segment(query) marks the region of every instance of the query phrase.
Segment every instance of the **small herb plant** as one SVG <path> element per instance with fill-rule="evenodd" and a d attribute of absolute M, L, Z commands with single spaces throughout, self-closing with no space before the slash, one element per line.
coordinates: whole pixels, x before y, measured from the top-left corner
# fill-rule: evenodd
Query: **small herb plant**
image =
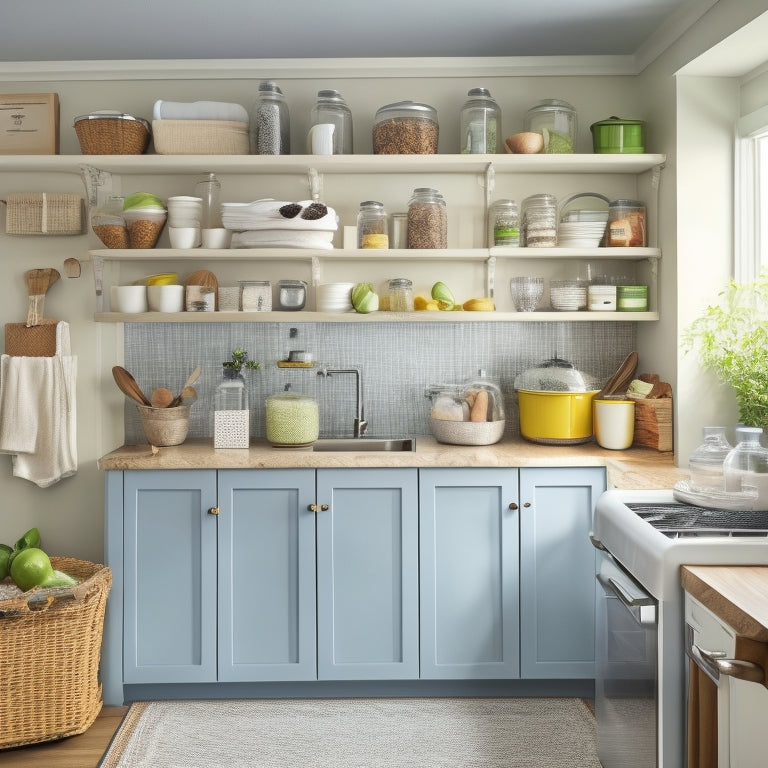
<path fill-rule="evenodd" d="M 255 370 L 260 369 L 260 364 L 253 360 L 248 360 L 248 353 L 244 350 L 238 347 L 232 354 L 231 360 L 223 362 L 223 367 L 226 368 L 231 369 L 239 373 L 244 368 L 250 370 Z"/>
<path fill-rule="evenodd" d="M 768 430 L 768 270 L 764 270 L 755 282 L 739 284 L 732 280 L 719 295 L 721 301 L 715 306 L 710 305 L 682 334 L 685 351 L 698 351 L 702 366 L 713 371 L 721 381 L 734 389 L 740 417 L 744 424 Z"/>

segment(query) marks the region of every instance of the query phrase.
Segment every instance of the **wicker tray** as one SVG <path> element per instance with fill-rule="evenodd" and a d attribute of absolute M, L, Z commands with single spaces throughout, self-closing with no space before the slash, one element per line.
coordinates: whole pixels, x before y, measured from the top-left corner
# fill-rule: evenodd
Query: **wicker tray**
<path fill-rule="evenodd" d="M 0 724 L 0 749 L 54 740 L 82 733 L 93 723 L 102 707 L 101 690 L 98 675 L 106 601 L 112 582 L 112 572 L 107 566 L 69 558 L 51 557 L 53 567 L 82 580 L 76 587 L 30 591 L 19 597 L 0 601 Z"/>
<path fill-rule="evenodd" d="M 182 120 L 162 119 L 153 121 L 152 126 L 156 154 L 223 154 L 236 155 L 249 153 L 248 123 L 219 120 Z"/>
<path fill-rule="evenodd" d="M 73 194 L 39 192 L 41 193 L 10 193 L 5 200 L 7 206 L 5 232 L 11 235 L 78 235 L 84 233 L 84 201 L 80 196 Z"/>

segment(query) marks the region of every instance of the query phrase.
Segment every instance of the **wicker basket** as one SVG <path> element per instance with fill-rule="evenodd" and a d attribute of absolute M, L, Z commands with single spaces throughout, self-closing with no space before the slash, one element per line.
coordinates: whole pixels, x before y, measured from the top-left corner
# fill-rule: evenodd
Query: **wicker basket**
<path fill-rule="evenodd" d="M 140 414 L 143 428 L 147 441 L 152 445 L 160 447 L 179 445 L 183 443 L 187 437 L 189 426 L 189 416 L 190 406 L 182 405 L 175 407 L 159 408 L 136 404 Z"/>
<path fill-rule="evenodd" d="M 31 591 L 17 598 L 0 601 L 0 722 L 0 749 L 54 740 L 82 733 L 93 723 L 102 707 L 102 691 L 98 676 L 106 601 L 112 582 L 112 571 L 106 566 L 69 558 L 51 557 L 53 567 L 82 580 L 76 587 Z"/>
<path fill-rule="evenodd" d="M 84 233 L 84 199 L 76 194 L 35 192 L 9 194 L 5 200 L 7 206 L 5 232 L 10 235 L 79 235 Z"/>
<path fill-rule="evenodd" d="M 158 154 L 213 154 L 236 155 L 249 153 L 248 123 L 219 120 L 183 120 L 163 119 L 153 121 L 152 126 L 155 150 Z"/>
<path fill-rule="evenodd" d="M 145 152 L 149 144 L 151 134 L 148 121 L 121 113 L 110 114 L 97 112 L 75 118 L 74 128 L 80 144 L 82 155 L 120 155 L 141 154 Z"/>

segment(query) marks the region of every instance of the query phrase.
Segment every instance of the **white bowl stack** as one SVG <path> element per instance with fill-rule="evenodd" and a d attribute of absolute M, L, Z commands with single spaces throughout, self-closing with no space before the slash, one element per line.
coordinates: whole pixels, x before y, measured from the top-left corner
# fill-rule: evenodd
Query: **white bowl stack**
<path fill-rule="evenodd" d="M 351 295 L 354 283 L 329 283 L 318 285 L 316 289 L 316 311 L 321 312 L 335 313 L 348 312 L 353 310 Z"/>

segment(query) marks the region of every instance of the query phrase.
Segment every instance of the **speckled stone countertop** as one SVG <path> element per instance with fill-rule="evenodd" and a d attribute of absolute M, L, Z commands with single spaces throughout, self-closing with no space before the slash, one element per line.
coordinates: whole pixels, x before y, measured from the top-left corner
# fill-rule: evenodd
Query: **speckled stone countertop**
<path fill-rule="evenodd" d="M 440 444 L 432 436 L 417 436 L 415 452 L 314 452 L 309 448 L 273 448 L 264 440 L 253 441 L 248 449 L 214 449 L 210 439 L 191 439 L 179 446 L 152 449 L 149 445 L 123 446 L 102 457 L 97 465 L 102 470 L 314 468 L 352 468 L 375 467 L 394 468 L 417 467 L 459 467 L 466 468 L 489 467 L 607 467 L 608 487 L 627 489 L 671 489 L 679 479 L 687 479 L 688 473 L 675 467 L 672 452 L 662 453 L 648 448 L 634 448 L 624 451 L 609 451 L 591 443 L 576 445 L 543 445 L 531 443 L 521 439 L 504 441 L 490 446 L 459 446 Z"/>

